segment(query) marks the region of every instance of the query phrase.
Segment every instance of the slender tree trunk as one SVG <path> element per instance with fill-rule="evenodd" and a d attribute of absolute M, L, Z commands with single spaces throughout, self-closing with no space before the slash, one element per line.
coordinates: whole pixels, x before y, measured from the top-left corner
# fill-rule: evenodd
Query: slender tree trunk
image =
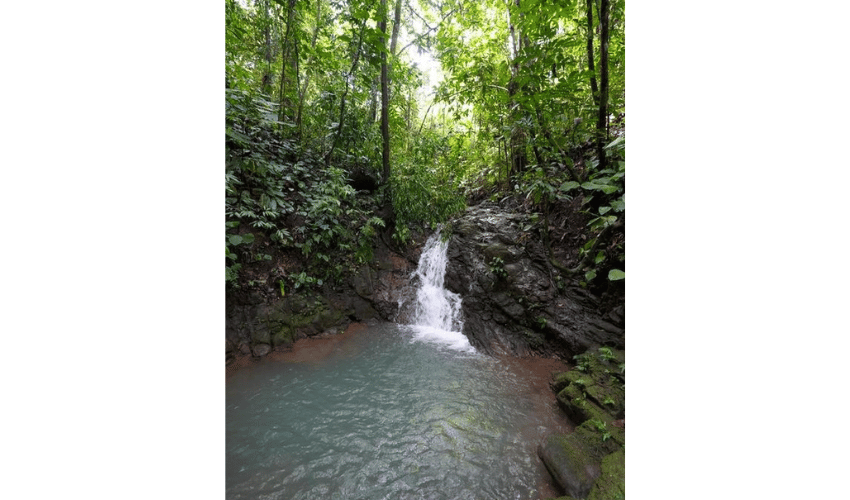
<path fill-rule="evenodd" d="M 402 3 L 406 0 L 397 0 L 395 6 L 393 26 L 391 38 L 390 53 L 392 56 L 396 56 L 396 50 L 398 37 L 400 29 L 401 11 Z"/>
<path fill-rule="evenodd" d="M 609 90 L 608 73 L 609 20 L 609 0 L 601 0 L 600 11 L 601 37 L 600 44 L 600 89 L 599 108 L 597 126 L 597 155 L 599 159 L 599 170 L 604 169 L 607 164 L 607 160 L 604 149 L 607 138 L 608 94 Z"/>
<path fill-rule="evenodd" d="M 377 122 L 377 110 L 378 94 L 378 90 L 380 83 L 380 75 L 378 75 L 372 79 L 370 94 L 369 124 Z"/>
<path fill-rule="evenodd" d="M 586 0 L 587 32 L 587 42 L 588 64 L 589 70 L 591 74 L 590 79 L 592 95 L 595 106 L 599 107 L 599 91 L 595 74 L 593 43 L 594 30 L 593 27 L 593 0 Z"/>
<path fill-rule="evenodd" d="M 297 91 L 297 48 L 295 48 L 295 37 L 293 27 L 295 20 L 295 0 L 289 0 L 285 35 L 282 44 L 282 66 L 281 71 L 279 121 L 291 121 L 295 119 L 296 110 L 293 104 L 292 93 Z M 293 82 L 293 75 L 287 76 L 287 66 L 291 66 L 296 78 Z"/>
<path fill-rule="evenodd" d="M 364 19 L 359 30 L 358 43 L 353 58 L 352 66 L 345 78 L 345 89 L 341 99 L 339 119 L 337 125 L 337 129 L 332 142 L 331 147 L 325 157 L 325 164 L 329 165 L 333 153 L 338 143 L 343 126 L 345 114 L 346 100 L 350 87 L 349 82 L 357 69 L 362 47 L 363 35 L 366 24 L 366 19 Z"/>
<path fill-rule="evenodd" d="M 522 117 L 522 110 L 514 97 L 520 90 L 516 82 L 519 72 L 518 57 L 523 47 L 523 37 L 510 18 L 510 11 L 508 11 L 508 21 L 510 29 L 511 46 L 513 50 L 511 66 L 511 77 L 508 87 L 510 110 L 509 119 L 511 123 L 510 146 L 511 153 L 510 168 L 508 177 L 510 181 L 521 176 L 527 167 L 526 135 L 519 122 Z M 520 7 L 520 0 L 514 0 L 516 7 Z"/>
<path fill-rule="evenodd" d="M 296 125 L 299 136 L 303 135 L 302 124 L 302 115 L 304 102 L 311 78 L 311 74 L 308 72 L 305 76 L 304 82 L 299 91 L 299 99 L 296 118 Z M 316 25 L 313 32 L 311 43 L 311 49 L 314 49 L 316 45 L 318 33 L 321 25 L 321 10 L 322 2 L 317 0 Z M 312 50 L 307 65 L 308 70 L 312 65 L 315 51 Z"/>
<path fill-rule="evenodd" d="M 543 114 L 540 109 L 536 109 L 537 120 L 539 124 L 544 137 L 550 145 L 560 153 L 564 166 L 569 172 L 574 181 L 581 183 L 582 179 L 578 174 L 573 167 L 573 163 L 570 157 L 553 138 Z"/>
<path fill-rule="evenodd" d="M 264 0 L 261 4 L 257 5 L 262 7 L 265 18 L 263 30 L 263 34 L 265 41 L 264 54 L 264 58 L 266 62 L 266 66 L 263 72 L 261 84 L 262 93 L 270 97 L 273 91 L 272 80 L 273 78 L 271 65 L 274 59 L 274 55 L 272 47 L 271 32 L 271 20 L 269 14 L 269 9 L 268 0 Z"/>
<path fill-rule="evenodd" d="M 390 174 L 390 151 L 388 118 L 389 98 L 386 28 L 387 28 L 387 0 L 381 0 L 379 30 L 385 35 L 382 37 L 381 66 L 381 132 L 383 145 L 382 152 L 383 182 L 389 184 Z M 390 200 L 389 193 L 387 199 Z"/>

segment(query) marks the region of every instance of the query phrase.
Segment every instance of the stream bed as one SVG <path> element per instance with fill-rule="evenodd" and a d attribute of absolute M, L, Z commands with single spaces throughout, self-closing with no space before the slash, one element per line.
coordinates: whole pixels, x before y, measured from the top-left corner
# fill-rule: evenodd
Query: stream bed
<path fill-rule="evenodd" d="M 535 451 L 546 434 L 570 431 L 568 421 L 555 405 L 555 398 L 548 385 L 552 372 L 566 368 L 559 361 L 539 359 L 496 358 L 475 352 L 461 333 L 389 323 L 378 323 L 351 328 L 343 335 L 298 341 L 290 352 L 276 353 L 228 374 L 226 381 L 226 499 L 539 499 L 558 495 L 547 472 Z"/>

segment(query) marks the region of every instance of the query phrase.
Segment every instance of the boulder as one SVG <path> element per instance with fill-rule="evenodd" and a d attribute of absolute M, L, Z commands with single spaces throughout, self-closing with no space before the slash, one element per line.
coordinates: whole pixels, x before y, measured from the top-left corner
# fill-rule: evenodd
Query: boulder
<path fill-rule="evenodd" d="M 256 344 L 252 349 L 252 355 L 255 357 L 262 357 L 268 354 L 271 350 L 271 346 L 268 344 Z"/>
<path fill-rule="evenodd" d="M 538 454 L 553 478 L 569 496 L 576 498 L 586 498 L 591 490 L 602 471 L 591 450 L 580 439 L 574 439 L 571 435 L 555 434 L 547 437 L 538 449 Z"/>

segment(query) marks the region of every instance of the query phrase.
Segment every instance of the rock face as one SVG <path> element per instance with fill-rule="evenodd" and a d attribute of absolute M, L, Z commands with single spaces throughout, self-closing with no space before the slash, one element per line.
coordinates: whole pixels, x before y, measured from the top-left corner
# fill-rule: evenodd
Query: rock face
<path fill-rule="evenodd" d="M 390 250 L 379 240 L 372 261 L 364 265 L 338 287 L 327 285 L 319 292 L 306 292 L 290 293 L 273 302 L 269 303 L 258 296 L 238 304 L 228 301 L 226 309 L 226 359 L 229 364 L 239 355 L 265 356 L 275 347 L 291 345 L 295 340 L 327 333 L 340 333 L 352 322 L 362 322 L 374 319 L 395 320 L 398 315 L 398 304 L 408 291 L 408 282 L 416 266 L 411 259 Z"/>
<path fill-rule="evenodd" d="M 506 213 L 496 205 L 483 203 L 469 209 L 452 223 L 453 232 L 448 251 L 450 260 L 446 275 L 445 287 L 463 297 L 464 332 L 476 348 L 489 353 L 503 352 L 515 355 L 546 354 L 556 353 L 568 357 L 598 346 L 624 347 L 624 312 L 621 307 L 601 318 L 597 308 L 598 300 L 581 288 L 565 286 L 549 263 L 545 250 L 538 237 L 531 233 L 533 224 L 525 214 Z"/>
<path fill-rule="evenodd" d="M 601 316 L 597 298 L 580 288 L 567 286 L 550 264 L 540 238 L 526 214 L 506 212 L 495 204 L 483 203 L 469 209 L 452 222 L 445 287 L 461 296 L 464 321 L 463 332 L 477 349 L 489 354 L 537 355 L 569 357 L 599 346 L 622 348 L 624 344 L 624 311 L 622 306 Z M 226 317 L 228 359 L 240 354 L 265 355 L 265 348 L 255 349 L 256 345 L 285 346 L 302 337 L 343 330 L 349 322 L 376 319 L 407 322 L 415 292 L 410 285 L 421 247 L 413 246 L 404 255 L 389 249 L 378 237 L 373 259 L 347 278 L 347 282 L 334 288 L 327 285 L 321 291 L 310 294 L 289 294 L 270 304 L 260 299 L 239 304 L 228 303 Z M 427 235 L 418 235 L 421 244 Z"/>

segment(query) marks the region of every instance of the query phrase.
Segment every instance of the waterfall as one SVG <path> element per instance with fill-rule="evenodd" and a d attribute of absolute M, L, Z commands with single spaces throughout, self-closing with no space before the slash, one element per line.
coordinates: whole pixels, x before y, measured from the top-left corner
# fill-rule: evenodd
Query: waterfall
<path fill-rule="evenodd" d="M 418 339 L 445 344 L 457 350 L 473 350 L 466 337 L 461 333 L 463 326 L 461 307 L 462 300 L 460 296 L 444 288 L 444 280 L 448 259 L 447 255 L 448 241 L 443 241 L 439 231 L 428 239 L 421 255 L 415 275 L 419 284 L 416 293 L 416 303 L 411 326 Z"/>

